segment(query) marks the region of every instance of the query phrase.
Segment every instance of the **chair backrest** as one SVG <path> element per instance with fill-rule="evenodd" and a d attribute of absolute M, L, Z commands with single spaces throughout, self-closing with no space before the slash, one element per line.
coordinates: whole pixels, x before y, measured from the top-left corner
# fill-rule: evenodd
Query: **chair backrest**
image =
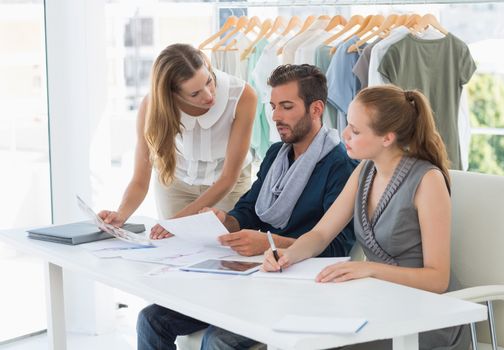
<path fill-rule="evenodd" d="M 499 176 L 457 171 L 450 171 L 452 183 L 452 255 L 451 259 L 452 271 L 461 283 L 463 288 L 486 285 L 504 284 L 504 176 Z M 495 301 L 495 319 L 499 345 L 504 347 L 504 303 L 500 301 Z M 490 342 L 486 323 L 478 326 L 478 341 Z"/>

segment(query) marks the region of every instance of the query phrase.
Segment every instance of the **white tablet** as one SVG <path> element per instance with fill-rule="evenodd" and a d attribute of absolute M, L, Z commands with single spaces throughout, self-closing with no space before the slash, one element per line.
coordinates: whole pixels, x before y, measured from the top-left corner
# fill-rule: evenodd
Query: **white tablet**
<path fill-rule="evenodd" d="M 210 259 L 195 264 L 180 268 L 182 271 L 188 271 L 214 273 L 229 274 L 248 275 L 254 272 L 258 271 L 262 263 L 256 262 L 252 262 L 238 261 L 228 260 Z"/>

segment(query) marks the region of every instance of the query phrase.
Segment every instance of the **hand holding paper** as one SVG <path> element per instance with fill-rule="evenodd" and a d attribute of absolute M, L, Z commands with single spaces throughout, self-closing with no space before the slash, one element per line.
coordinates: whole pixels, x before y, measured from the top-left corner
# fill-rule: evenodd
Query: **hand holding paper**
<path fill-rule="evenodd" d="M 169 232 L 176 236 L 189 241 L 203 245 L 212 246 L 220 246 L 218 239 L 219 236 L 229 232 L 212 211 L 180 218 L 160 221 L 159 224 Z"/>

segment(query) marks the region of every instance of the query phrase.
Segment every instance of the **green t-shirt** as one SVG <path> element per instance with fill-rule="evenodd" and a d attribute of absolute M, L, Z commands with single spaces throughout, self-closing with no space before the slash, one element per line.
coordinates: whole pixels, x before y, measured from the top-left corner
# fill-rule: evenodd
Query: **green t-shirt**
<path fill-rule="evenodd" d="M 434 115 L 437 128 L 446 146 L 452 169 L 461 169 L 461 162 L 458 131 L 458 115 L 459 103 L 462 86 L 468 82 L 476 69 L 476 67 L 468 48 L 465 43 L 450 33 L 441 39 L 427 40 L 418 38 L 410 34 L 390 47 L 381 62 L 378 71 L 392 83 L 404 89 L 419 89 L 429 99 Z"/>

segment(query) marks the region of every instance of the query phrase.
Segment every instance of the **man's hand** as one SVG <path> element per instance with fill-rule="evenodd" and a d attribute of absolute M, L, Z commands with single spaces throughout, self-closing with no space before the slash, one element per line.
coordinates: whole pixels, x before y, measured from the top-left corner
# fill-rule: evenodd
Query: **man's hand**
<path fill-rule="evenodd" d="M 264 253 L 269 247 L 269 243 L 265 234 L 255 230 L 246 229 L 220 236 L 219 235 L 219 240 L 222 245 L 231 247 L 235 251 L 240 255 L 249 256 L 259 255 Z"/>
<path fill-rule="evenodd" d="M 210 211 L 214 212 L 214 213 L 221 222 L 222 223 L 224 223 L 226 219 L 227 214 L 225 211 L 215 208 L 205 207 L 198 212 L 201 213 L 202 213 Z"/>
<path fill-rule="evenodd" d="M 122 227 L 124 223 L 126 220 L 126 218 L 121 217 L 118 212 L 115 211 L 103 210 L 97 214 L 105 223 L 110 224 L 116 227 Z"/>
<path fill-rule="evenodd" d="M 162 227 L 161 225 L 157 224 L 151 228 L 150 238 L 155 240 L 160 239 L 169 238 L 167 237 L 172 237 L 173 235 Z"/>

